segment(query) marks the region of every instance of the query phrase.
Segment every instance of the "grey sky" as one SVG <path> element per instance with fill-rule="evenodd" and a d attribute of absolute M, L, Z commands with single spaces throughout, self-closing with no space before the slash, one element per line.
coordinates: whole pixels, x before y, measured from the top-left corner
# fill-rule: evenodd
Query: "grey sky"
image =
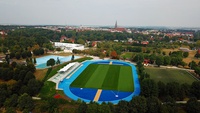
<path fill-rule="evenodd" d="M 31 25 L 38 24 L 47 24 L 72 25 L 114 25 L 117 19 L 119 25 L 124 26 L 162 26 L 185 27 L 200 27 L 200 0 L 0 0 L 0 24 L 26 24 Z"/>

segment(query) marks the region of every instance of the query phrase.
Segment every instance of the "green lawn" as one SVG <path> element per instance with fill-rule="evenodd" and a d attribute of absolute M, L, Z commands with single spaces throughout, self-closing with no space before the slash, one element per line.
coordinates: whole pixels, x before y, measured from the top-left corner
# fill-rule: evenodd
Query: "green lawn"
<path fill-rule="evenodd" d="M 132 58 L 133 54 L 133 52 L 126 52 L 122 54 L 121 57 L 124 57 L 128 59 Z"/>
<path fill-rule="evenodd" d="M 89 88 L 104 89 L 111 90 L 126 91 L 130 91 L 132 92 L 134 87 L 133 83 L 132 70 L 130 66 L 115 65 L 97 64 L 91 64 L 76 78 L 77 79 L 72 82 L 71 87 L 76 87 Z"/>
<path fill-rule="evenodd" d="M 156 82 L 161 81 L 165 83 L 172 82 L 177 82 L 181 84 L 185 83 L 192 84 L 192 82 L 196 81 L 187 71 L 175 69 L 158 68 L 154 67 L 146 67 L 145 69 L 145 73 L 146 71 L 149 75 L 150 73 L 150 78 L 156 81 Z"/>

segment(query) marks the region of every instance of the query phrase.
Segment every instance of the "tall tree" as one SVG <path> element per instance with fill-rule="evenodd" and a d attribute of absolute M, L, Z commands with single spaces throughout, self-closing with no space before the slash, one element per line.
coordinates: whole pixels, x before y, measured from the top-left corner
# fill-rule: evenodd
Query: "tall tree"
<path fill-rule="evenodd" d="M 157 56 L 156 59 L 156 63 L 158 66 L 159 68 L 161 64 L 162 66 L 164 61 L 162 56 Z"/>
<path fill-rule="evenodd" d="M 160 112 L 161 104 L 160 100 L 156 97 L 148 97 L 147 100 L 147 112 L 150 113 L 159 113 Z"/>
<path fill-rule="evenodd" d="M 192 95 L 196 97 L 198 99 L 200 99 L 200 81 L 194 81 L 191 86 L 191 87 L 190 91 Z"/>
<path fill-rule="evenodd" d="M 79 106 L 77 110 L 78 113 L 86 113 L 87 109 L 87 104 L 84 102 L 82 102 Z"/>
<path fill-rule="evenodd" d="M 4 104 L 5 107 L 16 107 L 18 103 L 17 104 L 18 99 L 18 95 L 17 94 L 13 94 L 10 98 L 7 98 L 5 103 Z"/>
<path fill-rule="evenodd" d="M 52 58 L 47 61 L 47 66 L 54 66 L 55 64 L 55 60 Z"/>
<path fill-rule="evenodd" d="M 157 97 L 158 95 L 158 87 L 154 80 L 150 79 L 144 79 L 143 81 L 142 79 L 141 86 L 141 95 L 146 96 L 144 97 L 149 97 L 153 96 Z"/>
<path fill-rule="evenodd" d="M 170 65 L 171 63 L 171 58 L 168 56 L 164 56 L 163 59 L 164 60 L 163 64 L 166 65 Z"/>
<path fill-rule="evenodd" d="M 146 113 L 147 109 L 147 102 L 145 97 L 139 96 L 135 96 L 137 97 L 133 97 L 129 104 L 129 108 L 128 106 L 129 110 L 129 112 L 134 113 Z"/>
<path fill-rule="evenodd" d="M 166 87 L 164 83 L 160 81 L 157 83 L 158 85 L 157 84 L 158 88 L 158 93 L 159 97 L 167 96 L 166 95 Z"/>
<path fill-rule="evenodd" d="M 187 112 L 190 113 L 200 113 L 200 104 L 197 100 L 196 98 L 190 98 L 187 102 L 186 107 L 187 105 Z"/>
<path fill-rule="evenodd" d="M 75 60 L 74 59 L 74 54 L 72 54 L 71 61 Z"/>
<path fill-rule="evenodd" d="M 116 112 L 119 113 L 128 113 L 129 112 L 129 108 L 128 103 L 127 101 L 121 100 L 118 104 L 116 108 Z"/>
<path fill-rule="evenodd" d="M 34 107 L 34 103 L 32 99 L 28 94 L 25 93 L 19 97 L 18 100 L 18 106 L 20 109 L 21 110 L 28 109 L 26 110 L 31 111 Z"/>
<path fill-rule="evenodd" d="M 115 52 L 117 51 L 112 51 L 110 55 L 112 59 L 117 59 L 118 57 L 117 53 Z"/>
<path fill-rule="evenodd" d="M 168 95 L 169 95 L 176 100 L 177 98 L 178 100 L 179 95 L 180 87 L 179 83 L 175 82 L 170 82 L 166 84 L 166 91 Z"/>

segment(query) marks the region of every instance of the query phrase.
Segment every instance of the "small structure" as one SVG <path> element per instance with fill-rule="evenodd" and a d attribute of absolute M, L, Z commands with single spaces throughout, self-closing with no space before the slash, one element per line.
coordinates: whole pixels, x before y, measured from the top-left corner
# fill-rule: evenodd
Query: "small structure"
<path fill-rule="evenodd" d="M 81 63 L 75 62 L 71 63 L 70 63 L 58 71 L 58 73 L 49 79 L 48 80 L 48 81 L 52 81 L 52 82 L 56 83 L 56 89 L 58 89 L 58 84 L 64 80 L 65 78 L 68 79 L 72 76 L 72 75 L 81 65 Z"/>
<path fill-rule="evenodd" d="M 144 58 L 143 64 L 144 66 L 148 66 L 150 61 L 151 60 L 145 59 Z"/>
<path fill-rule="evenodd" d="M 84 46 L 85 45 L 79 44 L 67 43 L 55 42 L 54 41 L 54 45 L 56 48 L 60 48 L 64 50 L 64 52 L 71 52 L 72 54 L 72 50 L 75 49 L 80 50 L 84 50 L 85 49 Z"/>
<path fill-rule="evenodd" d="M 187 48 L 183 48 L 181 47 L 178 49 L 184 52 L 189 52 L 191 51 Z"/>

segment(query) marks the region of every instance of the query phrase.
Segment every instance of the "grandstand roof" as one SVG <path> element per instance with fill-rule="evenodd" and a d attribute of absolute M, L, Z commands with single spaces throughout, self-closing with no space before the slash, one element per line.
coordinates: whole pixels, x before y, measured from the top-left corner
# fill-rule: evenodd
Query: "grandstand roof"
<path fill-rule="evenodd" d="M 63 72 L 67 71 L 70 67 L 74 66 L 76 62 L 72 62 L 74 63 L 70 63 L 58 71 L 59 72 Z"/>

